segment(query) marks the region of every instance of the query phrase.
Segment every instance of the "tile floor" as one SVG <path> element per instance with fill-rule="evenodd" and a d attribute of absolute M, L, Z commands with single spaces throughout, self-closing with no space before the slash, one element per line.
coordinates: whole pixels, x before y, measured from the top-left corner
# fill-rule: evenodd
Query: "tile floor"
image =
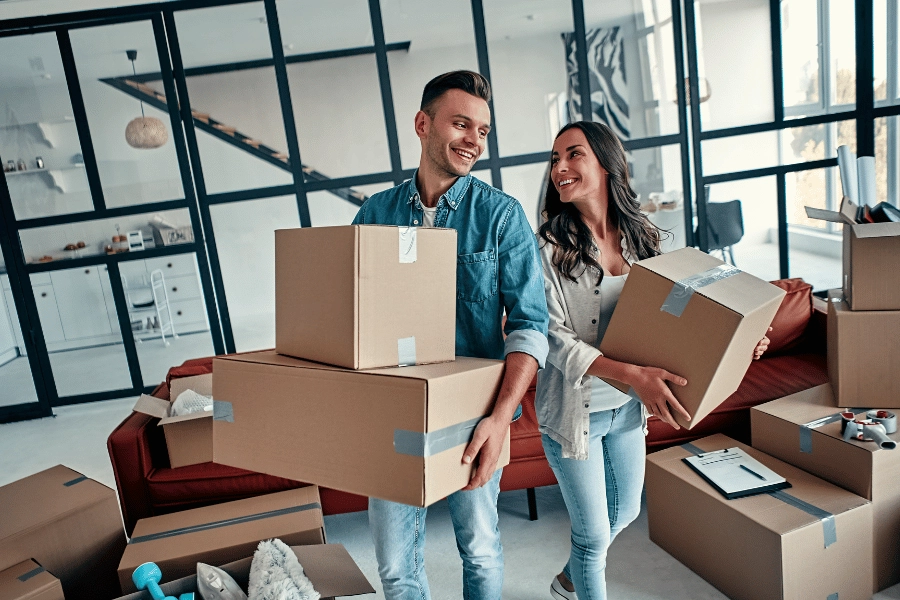
<path fill-rule="evenodd" d="M 82 405 L 57 408 L 55 417 L 0 425 L 0 486 L 61 462 L 111 487 L 115 484 L 105 445 L 107 434 L 130 412 L 134 397 Z M 500 524 L 505 550 L 506 569 L 504 598 L 511 600 L 549 599 L 548 583 L 565 561 L 569 550 L 568 517 L 557 486 L 537 489 L 539 521 L 529 522 L 525 491 L 502 492 L 499 505 Z M 610 598 L 633 600 L 718 600 L 727 598 L 648 539 L 646 514 L 643 510 L 637 521 L 624 531 L 614 543 L 609 553 L 608 582 Z M 434 600 L 456 600 L 461 597 L 461 568 L 445 503 L 438 503 L 429 509 L 426 563 Z M 373 598 L 382 599 L 374 554 L 365 512 L 326 517 L 326 530 L 330 542 L 343 543 L 379 592 Z M 900 600 L 900 585 L 874 596 L 873 600 Z"/>

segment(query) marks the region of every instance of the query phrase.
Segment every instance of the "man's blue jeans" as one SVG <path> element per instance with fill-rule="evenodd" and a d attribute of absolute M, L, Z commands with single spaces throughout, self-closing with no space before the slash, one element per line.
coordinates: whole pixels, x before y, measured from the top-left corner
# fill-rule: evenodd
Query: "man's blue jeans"
<path fill-rule="evenodd" d="M 492 478 L 482 487 L 471 491 L 460 491 L 448 496 L 447 501 L 460 555 L 463 562 L 463 599 L 468 600 L 500 600 L 503 580 L 503 561 L 498 524 L 497 502 L 502 469 L 498 469 Z M 425 520 L 427 509 L 376 499 L 369 499 L 369 517 L 384 594 L 388 600 L 430 600 L 431 596 L 424 568 Z"/>
<path fill-rule="evenodd" d="M 570 559 L 563 571 L 573 584 L 579 600 L 606 600 L 605 574 L 607 551 L 615 536 L 638 516 L 643 485 L 646 453 L 641 402 L 633 399 L 620 408 L 592 413 L 590 421 L 589 459 L 583 460 L 562 458 L 560 445 L 544 433 L 542 441 L 548 461 L 557 478 L 571 520 L 572 530 Z"/>

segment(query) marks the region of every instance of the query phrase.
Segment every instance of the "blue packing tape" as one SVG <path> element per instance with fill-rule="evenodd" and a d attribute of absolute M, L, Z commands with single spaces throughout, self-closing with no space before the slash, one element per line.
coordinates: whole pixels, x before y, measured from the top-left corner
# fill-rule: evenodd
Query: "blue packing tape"
<path fill-rule="evenodd" d="M 22 582 L 25 582 L 42 573 L 46 571 L 42 566 L 38 566 L 38 567 L 24 574 L 19 576 L 17 579 Z"/>
<path fill-rule="evenodd" d="M 394 434 L 394 448 L 397 453 L 420 457 L 428 457 L 445 451 L 470 441 L 475 428 L 483 417 L 479 417 L 428 433 L 397 429 Z"/>
<path fill-rule="evenodd" d="M 234 421 L 233 406 L 231 402 L 214 400 L 213 405 L 213 419 L 216 421 L 223 421 L 233 423 Z"/>

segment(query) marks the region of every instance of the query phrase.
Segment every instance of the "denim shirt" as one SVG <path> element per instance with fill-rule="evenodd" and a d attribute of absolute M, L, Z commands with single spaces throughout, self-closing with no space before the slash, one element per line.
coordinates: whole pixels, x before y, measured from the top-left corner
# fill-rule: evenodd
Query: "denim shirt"
<path fill-rule="evenodd" d="M 547 333 L 549 320 L 538 245 L 522 208 L 517 200 L 470 175 L 459 178 L 439 200 L 433 226 L 457 229 L 458 236 L 456 331 L 456 355 L 503 360 L 510 351 L 531 354 L 542 369 L 548 353 Z M 423 226 L 423 207 L 414 177 L 391 189 L 374 194 L 362 206 L 352 224 Z M 501 325 L 505 309 L 507 319 L 504 329 Z"/>

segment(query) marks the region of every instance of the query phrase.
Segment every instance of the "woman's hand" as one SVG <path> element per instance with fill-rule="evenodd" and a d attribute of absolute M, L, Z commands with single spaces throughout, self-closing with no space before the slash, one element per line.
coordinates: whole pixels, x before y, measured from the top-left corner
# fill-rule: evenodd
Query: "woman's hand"
<path fill-rule="evenodd" d="M 691 417 L 685 408 L 679 403 L 666 383 L 668 381 L 680 386 L 687 386 L 687 380 L 682 377 L 673 374 L 663 369 L 654 367 L 637 367 L 634 375 L 629 383 L 651 414 L 656 416 L 676 429 L 681 429 L 670 412 L 669 406 L 680 414 L 689 422 Z"/>
<path fill-rule="evenodd" d="M 759 360 L 767 349 L 770 343 L 770 339 L 765 335 L 758 343 L 754 351 L 753 360 Z M 772 327 L 768 327 L 767 333 L 772 331 L 774 329 Z"/>

